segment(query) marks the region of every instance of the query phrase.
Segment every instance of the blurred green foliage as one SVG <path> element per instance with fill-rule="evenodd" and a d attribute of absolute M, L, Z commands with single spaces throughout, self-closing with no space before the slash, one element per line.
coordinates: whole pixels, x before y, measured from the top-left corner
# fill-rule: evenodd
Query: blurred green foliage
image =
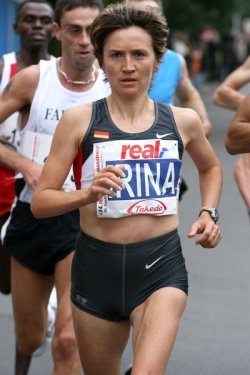
<path fill-rule="evenodd" d="M 172 30 L 182 30 L 189 34 L 195 34 L 200 33 L 203 28 L 208 25 L 213 27 L 221 34 L 229 33 L 232 27 L 233 15 L 238 15 L 242 18 L 246 17 L 250 17 L 250 0 L 172 0 L 163 0 L 164 13 L 167 19 L 170 30 L 170 35 Z M 51 43 L 50 49 L 54 55 L 59 56 L 60 54 L 60 44 L 54 39 Z M 103 0 L 104 6 L 106 6 L 112 3 L 122 2 L 122 0 Z M 56 1 L 57 0 L 49 0 L 54 6 Z"/>
<path fill-rule="evenodd" d="M 193 33 L 204 28 L 205 25 L 211 25 L 221 33 L 227 32 L 230 30 L 232 21 L 232 16 L 241 1 L 249 2 L 248 9 L 250 9 L 250 4 L 249 0 L 173 0 L 162 0 L 163 4 L 164 12 L 168 22 L 170 30 L 176 29 L 183 30 L 189 33 Z M 112 3 L 121 1 L 107 0 L 103 0 L 105 6 Z"/>
<path fill-rule="evenodd" d="M 213 26 L 216 29 L 221 33 L 229 31 L 231 27 L 231 23 L 232 13 L 234 12 L 235 0 L 191 0 L 193 1 L 185 0 L 166 0 L 164 5 L 164 9 L 169 25 L 170 29 L 179 29 L 184 30 L 189 33 L 192 33 L 196 31 L 201 30 L 207 25 Z"/>

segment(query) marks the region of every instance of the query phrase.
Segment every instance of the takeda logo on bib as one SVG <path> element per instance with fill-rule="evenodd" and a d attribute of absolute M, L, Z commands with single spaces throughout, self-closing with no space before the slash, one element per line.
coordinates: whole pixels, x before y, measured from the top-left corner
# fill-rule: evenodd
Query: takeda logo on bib
<path fill-rule="evenodd" d="M 154 199 L 150 199 L 152 200 L 142 200 L 135 203 L 128 208 L 127 211 L 130 214 L 148 214 L 159 215 L 163 215 L 164 213 L 167 209 L 167 207 L 162 201 Z"/>

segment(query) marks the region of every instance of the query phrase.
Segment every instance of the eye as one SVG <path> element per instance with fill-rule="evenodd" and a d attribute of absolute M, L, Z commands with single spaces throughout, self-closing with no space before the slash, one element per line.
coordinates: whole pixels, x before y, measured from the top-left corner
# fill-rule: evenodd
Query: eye
<path fill-rule="evenodd" d="M 34 18 L 35 17 L 29 16 L 27 16 L 24 20 L 24 22 L 28 23 L 32 23 Z"/>
<path fill-rule="evenodd" d="M 68 31 L 70 31 L 70 33 L 75 35 L 75 34 L 79 33 L 79 29 L 77 28 L 72 28 Z"/>
<path fill-rule="evenodd" d="M 135 57 L 140 58 L 144 57 L 146 54 L 144 52 L 140 51 L 136 51 L 134 54 Z"/>
<path fill-rule="evenodd" d="M 116 58 L 120 58 L 121 57 L 121 53 L 119 52 L 115 52 L 111 54 L 111 57 Z"/>
<path fill-rule="evenodd" d="M 42 19 L 42 23 L 46 25 L 52 23 L 52 21 L 49 17 L 45 17 Z"/>

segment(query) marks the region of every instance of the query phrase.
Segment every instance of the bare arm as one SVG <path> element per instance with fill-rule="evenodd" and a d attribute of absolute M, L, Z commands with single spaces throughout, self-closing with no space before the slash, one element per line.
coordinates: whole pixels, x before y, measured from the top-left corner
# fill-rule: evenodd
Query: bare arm
<path fill-rule="evenodd" d="M 214 93 L 213 98 L 214 103 L 225 108 L 235 110 L 237 111 L 243 101 L 245 100 L 246 96 L 238 91 L 242 87 L 250 82 L 250 58 L 247 58 L 245 62 L 240 67 L 230 74 Z M 236 153 L 250 151 L 247 141 L 250 128 L 247 124 L 250 119 L 250 113 L 244 105 L 244 111 L 240 110 L 233 119 L 227 133 L 225 141 L 226 148 L 229 153 L 234 154 Z M 249 191 L 250 171 L 250 154 L 243 154 L 238 159 L 234 167 L 234 177 L 241 195 L 249 211 L 250 209 L 250 195 Z M 250 100 L 246 101 L 250 104 Z"/>
<path fill-rule="evenodd" d="M 67 192 L 62 191 L 61 188 L 69 172 L 71 166 L 77 154 L 87 127 L 90 121 L 92 110 L 91 106 L 86 105 L 67 110 L 63 115 L 56 129 L 48 158 L 45 163 L 40 180 L 34 194 L 31 204 L 31 209 L 35 217 L 39 218 L 42 217 L 54 216 L 62 214 L 98 201 L 104 195 L 115 196 L 114 192 L 110 188 L 112 187 L 117 190 L 122 189 L 122 183 L 120 178 L 123 173 L 121 169 L 114 166 L 107 167 L 101 170 L 94 179 L 90 188 Z"/>
<path fill-rule="evenodd" d="M 250 212 L 250 191 L 249 187 L 250 175 L 250 154 L 242 154 L 240 156 L 235 164 L 234 169 L 234 177 L 237 183 L 238 188 L 245 203 L 249 212 Z"/>
<path fill-rule="evenodd" d="M 248 107 L 250 103 L 250 97 L 243 94 L 237 91 L 248 83 L 250 83 L 250 57 L 248 57 L 242 65 L 228 76 L 216 90 L 213 95 L 213 99 L 214 103 L 220 106 L 237 111 L 228 129 L 225 140 L 225 145 L 227 150 L 230 154 L 234 154 L 250 152 L 249 142 L 250 136 L 249 132 L 250 114 Z"/>
<path fill-rule="evenodd" d="M 237 110 L 239 106 L 245 98 L 244 94 L 238 91 L 241 88 L 250 82 L 250 57 L 248 57 L 244 63 L 237 69 L 230 74 L 218 87 L 215 91 L 213 95 L 213 100 L 216 105 L 223 107 L 228 109 Z"/>
<path fill-rule="evenodd" d="M 32 102 L 35 91 L 38 84 L 39 76 L 39 66 L 32 66 L 31 67 L 24 69 L 18 73 L 9 81 L 0 97 L 0 123 L 4 122 L 9 116 L 16 112 L 20 111 Z"/>
<path fill-rule="evenodd" d="M 187 108 L 192 108 L 199 116 L 202 122 L 206 137 L 208 138 L 211 133 L 212 129 L 212 125 L 209 119 L 205 106 L 199 93 L 193 85 L 189 77 L 187 67 L 184 58 L 180 55 L 181 63 L 181 68 L 182 74 L 181 79 L 177 87 L 176 92 L 178 98 L 182 107 Z"/>
<path fill-rule="evenodd" d="M 225 143 L 226 148 L 229 153 L 233 155 L 241 153 L 246 153 L 250 152 L 250 94 L 248 94 L 239 107 L 233 119 L 230 124 L 226 134 Z"/>
<path fill-rule="evenodd" d="M 7 85 L 0 97 L 0 123 L 4 122 L 9 116 L 16 112 L 21 110 L 26 106 L 31 104 L 39 79 L 39 70 L 38 66 L 31 66 L 31 67 L 24 69 L 17 74 L 15 76 Z M 33 189 L 36 187 L 38 178 L 39 178 L 41 171 L 41 166 L 28 160 L 28 159 L 0 144 L 0 165 L 10 169 L 12 169 L 22 173 L 27 184 Z"/>
<path fill-rule="evenodd" d="M 200 184 L 201 206 L 218 207 L 222 188 L 222 170 L 221 165 L 209 142 L 205 137 L 201 122 L 197 115 L 194 111 L 190 110 L 181 111 L 174 109 L 175 119 L 186 149 L 196 166 L 198 171 Z M 192 225 L 188 236 L 193 237 L 197 234 L 201 234 L 195 243 L 201 245 L 204 247 L 215 247 L 220 240 L 221 236 L 218 227 L 207 212 L 203 212 L 196 222 Z M 216 237 L 211 236 L 211 233 L 217 233 Z"/>

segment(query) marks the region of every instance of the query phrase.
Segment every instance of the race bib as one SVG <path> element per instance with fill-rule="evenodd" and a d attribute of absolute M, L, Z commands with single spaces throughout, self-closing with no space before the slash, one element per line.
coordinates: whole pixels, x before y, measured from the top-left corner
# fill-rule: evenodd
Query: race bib
<path fill-rule="evenodd" d="M 39 164 L 44 164 L 49 154 L 53 136 L 45 134 L 33 132 L 28 130 L 25 133 L 21 143 L 20 153 L 25 156 L 29 159 Z M 62 187 L 63 191 L 71 191 L 76 189 L 73 176 L 73 169 L 72 167 Z M 21 194 L 20 199 L 30 204 L 33 193 L 33 191 L 26 186 Z M 23 177 L 20 173 L 15 177 L 18 178 Z"/>
<path fill-rule="evenodd" d="M 124 172 L 127 177 L 121 178 L 125 187 L 122 191 L 116 191 L 116 197 L 103 196 L 101 200 L 97 203 L 97 216 L 100 218 L 117 218 L 136 214 L 167 215 L 178 213 L 177 212 L 178 183 L 181 170 L 182 162 L 179 158 L 178 147 L 178 142 L 174 140 L 131 140 L 113 141 L 94 144 L 94 166 L 96 175 L 103 168 L 109 165 L 113 165 L 118 166 L 123 165 L 125 168 Z"/>

